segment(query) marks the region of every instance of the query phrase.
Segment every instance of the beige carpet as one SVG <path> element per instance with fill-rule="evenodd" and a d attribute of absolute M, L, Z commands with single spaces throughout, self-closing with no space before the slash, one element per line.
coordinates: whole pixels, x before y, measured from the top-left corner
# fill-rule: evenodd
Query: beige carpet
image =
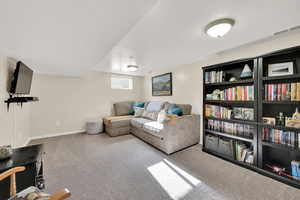
<path fill-rule="evenodd" d="M 67 136 L 57 137 L 33 141 L 31 144 L 44 143 L 46 154 L 44 158 L 45 174 L 47 190 L 53 192 L 62 188 L 67 187 L 72 193 L 72 199 L 77 200 L 167 200 L 171 199 L 176 200 L 213 200 L 225 199 L 230 200 L 265 200 L 269 199 L 276 200 L 295 200 L 300 198 L 300 190 L 291 187 L 243 168 L 234 165 L 202 152 L 199 144 L 190 148 L 172 155 L 168 156 L 159 151 L 131 135 L 112 138 L 104 134 L 93 136 L 81 134 Z"/>

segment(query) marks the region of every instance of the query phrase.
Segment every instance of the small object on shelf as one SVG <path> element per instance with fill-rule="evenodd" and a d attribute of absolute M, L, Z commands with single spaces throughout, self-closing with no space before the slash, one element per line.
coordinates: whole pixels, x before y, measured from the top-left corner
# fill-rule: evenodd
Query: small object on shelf
<path fill-rule="evenodd" d="M 300 128 L 300 120 L 293 120 L 292 118 L 288 118 L 288 116 L 285 121 L 285 126 L 288 127 L 296 128 Z"/>
<path fill-rule="evenodd" d="M 276 121 L 276 125 L 280 126 L 284 126 L 285 122 L 285 120 L 283 119 L 285 119 L 282 112 L 280 112 L 278 117 L 277 115 Z"/>
<path fill-rule="evenodd" d="M 11 157 L 13 152 L 12 149 L 11 145 L 6 145 L 4 146 L 0 146 L 0 160 L 2 160 L 7 159 Z"/>
<path fill-rule="evenodd" d="M 234 77 L 231 77 L 229 80 L 229 82 L 233 82 L 238 80 Z"/>
<path fill-rule="evenodd" d="M 296 108 L 296 110 L 292 117 L 290 118 L 291 117 L 286 117 L 285 122 L 285 124 L 287 127 L 300 128 L 300 113 L 298 112 L 298 108 Z"/>
<path fill-rule="evenodd" d="M 276 119 L 272 117 L 263 117 L 263 123 L 265 124 L 276 125 Z"/>
<path fill-rule="evenodd" d="M 268 75 L 269 77 L 276 76 L 292 75 L 294 71 L 292 70 L 294 70 L 294 66 L 293 62 L 286 62 L 282 63 L 270 64 L 268 66 Z"/>
<path fill-rule="evenodd" d="M 241 79 L 246 78 L 252 78 L 252 74 L 253 75 L 251 70 L 248 64 L 247 63 L 244 67 L 242 72 L 240 76 Z"/>
<path fill-rule="evenodd" d="M 236 119 L 248 120 L 250 121 L 254 120 L 254 109 L 252 108 L 246 108 L 234 107 L 233 110 L 233 118 Z"/>
<path fill-rule="evenodd" d="M 296 108 L 295 112 L 292 117 L 293 120 L 300 120 L 300 113 L 298 112 L 298 108 Z"/>
<path fill-rule="evenodd" d="M 300 178 L 300 162 L 298 161 L 293 160 L 291 163 L 292 174 L 293 178 L 299 180 Z"/>
<path fill-rule="evenodd" d="M 290 178 L 294 178 L 286 171 L 286 169 L 279 166 L 267 164 L 265 164 L 265 166 L 271 169 L 272 169 L 273 172 L 281 176 L 285 176 Z"/>

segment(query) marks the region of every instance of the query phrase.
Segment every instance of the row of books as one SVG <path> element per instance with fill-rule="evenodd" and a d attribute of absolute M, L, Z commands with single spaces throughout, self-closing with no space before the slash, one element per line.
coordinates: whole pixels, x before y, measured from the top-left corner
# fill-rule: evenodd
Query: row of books
<path fill-rule="evenodd" d="M 248 148 L 247 145 L 241 142 L 235 142 L 235 150 L 236 160 L 242 162 L 244 162 L 249 164 L 253 164 L 254 159 L 253 150 L 250 149 L 252 148 Z"/>
<path fill-rule="evenodd" d="M 217 100 L 236 101 L 253 101 L 254 99 L 254 86 L 238 86 L 236 87 L 228 88 L 224 90 L 215 90 L 212 94 L 208 94 L 207 96 L 207 100 Z"/>
<path fill-rule="evenodd" d="M 254 120 L 254 109 L 252 108 L 235 107 L 232 109 L 227 107 L 205 104 L 205 116 L 208 117 L 212 117 L 226 119 L 230 119 L 247 120 L 251 121 Z"/>
<path fill-rule="evenodd" d="M 207 117 L 211 117 L 227 119 L 231 119 L 232 111 L 232 109 L 225 107 L 213 105 L 206 104 L 205 107 L 205 116 Z"/>
<path fill-rule="evenodd" d="M 212 71 L 210 72 L 205 72 L 205 83 L 217 83 L 225 81 L 225 72 L 223 71 Z"/>
<path fill-rule="evenodd" d="M 289 83 L 271 84 L 265 84 L 265 100 L 272 101 L 300 101 L 300 82 L 296 82 L 298 83 Z"/>
<path fill-rule="evenodd" d="M 230 134 L 237 136 L 248 138 L 252 139 L 254 134 L 255 130 L 254 126 L 250 125 L 234 123 L 220 121 L 218 120 L 213 120 L 209 119 L 207 124 L 207 128 L 210 130 L 227 133 Z"/>
<path fill-rule="evenodd" d="M 265 141 L 277 144 L 281 144 L 286 145 L 292 147 L 296 146 L 295 145 L 295 133 L 293 132 L 280 130 L 269 128 L 263 128 L 262 140 Z"/>

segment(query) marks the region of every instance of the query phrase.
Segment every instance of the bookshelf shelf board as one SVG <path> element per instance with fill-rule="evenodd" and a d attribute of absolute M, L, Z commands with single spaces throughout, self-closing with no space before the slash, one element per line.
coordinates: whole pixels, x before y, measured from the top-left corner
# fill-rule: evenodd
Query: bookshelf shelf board
<path fill-rule="evenodd" d="M 245 79 L 247 80 L 242 80 L 229 82 L 229 81 L 214 83 L 207 83 L 206 82 L 205 87 L 218 86 L 236 85 L 247 85 L 252 84 L 254 83 L 253 79 Z"/>
<path fill-rule="evenodd" d="M 267 128 L 277 129 L 287 131 L 292 131 L 298 133 L 300 133 L 300 129 L 299 128 L 295 128 L 291 127 L 281 126 L 266 124 L 260 124 L 260 126 Z"/>
<path fill-rule="evenodd" d="M 279 76 L 271 77 L 263 77 L 262 80 L 265 81 L 271 81 L 275 80 L 273 81 L 280 80 L 287 80 L 287 79 L 291 80 L 296 79 L 300 79 L 300 74 L 296 74 L 292 75 Z"/>
<path fill-rule="evenodd" d="M 274 148 L 287 150 L 290 151 L 295 151 L 300 152 L 299 150 L 293 147 L 288 146 L 283 144 L 279 144 L 263 141 L 262 140 L 262 145 L 267 146 Z"/>
<path fill-rule="evenodd" d="M 300 189 L 300 181 L 293 179 L 283 176 L 279 175 L 275 173 L 270 169 L 264 168 L 263 174 L 264 174 L 279 181 L 293 186 L 299 189 Z"/>
<path fill-rule="evenodd" d="M 205 130 L 207 133 L 211 133 L 212 134 L 221 136 L 229 138 L 238 140 L 252 143 L 253 141 L 252 139 L 248 138 L 246 138 L 242 137 L 229 134 L 215 131 L 207 129 Z"/>
<path fill-rule="evenodd" d="M 252 106 L 254 105 L 254 101 L 231 101 L 215 100 L 205 100 L 205 103 L 210 104 L 217 104 L 226 105 L 239 104 L 247 106 Z"/>
<path fill-rule="evenodd" d="M 227 122 L 237 123 L 244 124 L 255 125 L 258 124 L 254 121 L 241 120 L 231 119 L 226 119 L 211 117 L 204 117 L 207 119 L 217 120 Z"/>
<path fill-rule="evenodd" d="M 261 103 L 268 104 L 287 104 L 296 105 L 300 105 L 300 101 L 269 101 L 265 100 Z"/>

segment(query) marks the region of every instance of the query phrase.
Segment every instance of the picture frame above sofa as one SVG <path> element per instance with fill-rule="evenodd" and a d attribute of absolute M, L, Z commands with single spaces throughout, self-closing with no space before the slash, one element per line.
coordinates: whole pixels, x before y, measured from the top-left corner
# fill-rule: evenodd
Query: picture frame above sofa
<path fill-rule="evenodd" d="M 156 76 L 152 77 L 152 96 L 172 96 L 172 73 L 165 73 L 167 74 L 163 74 Z"/>

